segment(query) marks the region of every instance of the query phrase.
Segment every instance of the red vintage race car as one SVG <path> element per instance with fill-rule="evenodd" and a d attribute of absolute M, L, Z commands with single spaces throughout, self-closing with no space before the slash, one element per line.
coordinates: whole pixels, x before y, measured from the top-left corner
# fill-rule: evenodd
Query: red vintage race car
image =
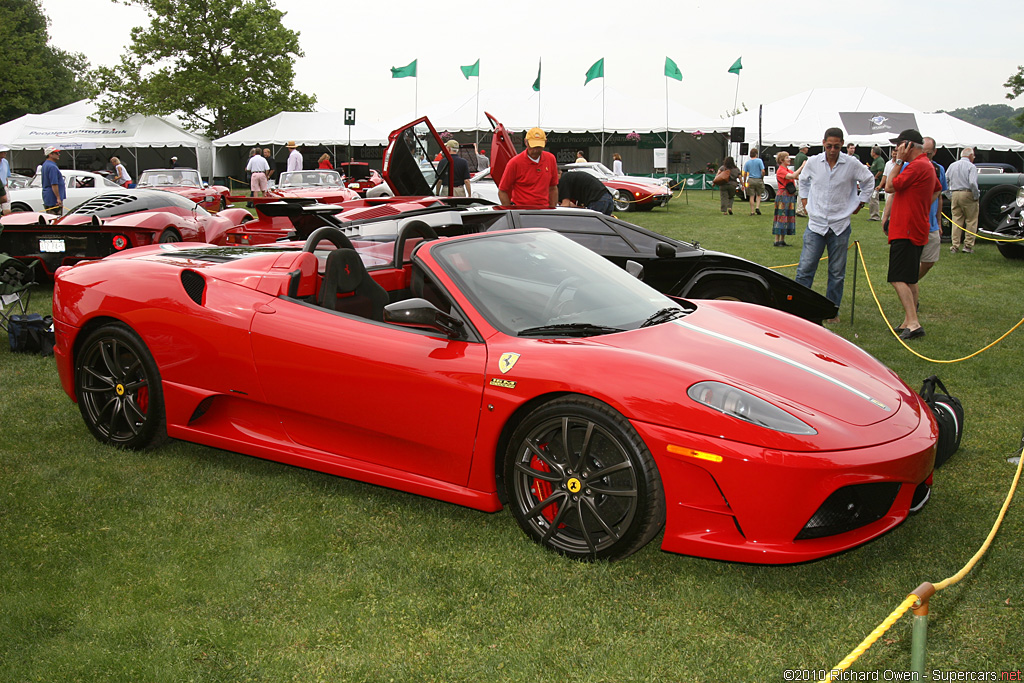
<path fill-rule="evenodd" d="M 345 181 L 348 187 L 358 193 L 360 197 L 375 196 L 386 196 L 390 194 L 382 176 L 377 170 L 370 168 L 368 163 L 362 162 L 344 162 L 338 164 L 337 168 L 340 173 L 344 175 Z"/>
<path fill-rule="evenodd" d="M 60 271 L 53 291 L 57 366 L 64 389 L 78 404 L 86 426 L 102 443 L 141 450 L 171 437 L 343 476 L 492 512 L 507 506 L 529 538 L 556 552 L 578 559 L 619 559 L 641 548 L 661 532 L 664 551 L 759 564 L 801 562 L 848 550 L 893 529 L 927 499 L 938 432 L 930 411 L 917 394 L 868 353 L 818 326 L 774 310 L 736 302 L 696 302 L 666 297 L 589 250 L 547 229 L 500 231 L 438 239 L 423 222 L 409 221 L 397 236 L 350 240 L 336 227 L 319 228 L 304 242 L 227 249 L 203 245 L 154 245 Z"/>
<path fill-rule="evenodd" d="M 60 218 L 44 213 L 15 213 L 0 219 L 0 251 L 26 262 L 39 262 L 45 274 L 52 276 L 59 267 L 81 261 L 98 259 L 136 246 L 183 241 L 192 242 L 216 242 L 228 230 L 253 219 L 245 209 L 228 209 L 215 215 L 178 194 L 159 190 L 121 189 L 93 197 Z"/>
<path fill-rule="evenodd" d="M 320 169 L 316 170 L 282 172 L 274 188 L 267 195 L 275 197 L 296 197 L 313 198 L 322 203 L 331 204 L 360 199 L 360 195 L 354 190 L 347 187 L 341 174 L 337 171 Z"/>
<path fill-rule="evenodd" d="M 226 209 L 229 203 L 229 188 L 218 185 L 209 185 L 204 182 L 196 170 L 185 168 L 174 168 L 172 169 L 152 169 L 143 171 L 137 183 L 138 188 L 167 190 L 178 194 L 210 211 L 218 211 Z"/>
<path fill-rule="evenodd" d="M 646 211 L 658 206 L 667 206 L 673 195 L 671 190 L 667 185 L 630 179 L 626 176 L 615 176 L 602 163 L 581 163 L 561 164 L 558 169 L 562 172 L 584 172 L 598 178 L 612 194 L 615 211 Z"/>

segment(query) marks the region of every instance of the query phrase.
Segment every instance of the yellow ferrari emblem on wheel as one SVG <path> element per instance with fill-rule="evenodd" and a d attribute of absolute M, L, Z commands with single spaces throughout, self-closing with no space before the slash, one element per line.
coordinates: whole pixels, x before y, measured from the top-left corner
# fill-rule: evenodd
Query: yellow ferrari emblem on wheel
<path fill-rule="evenodd" d="M 581 490 L 582 486 L 580 480 L 574 477 L 568 480 L 567 485 L 568 490 L 572 493 L 577 493 Z"/>
<path fill-rule="evenodd" d="M 125 387 L 120 383 L 116 385 L 115 390 L 118 396 L 123 396 L 125 392 Z"/>
<path fill-rule="evenodd" d="M 520 358 L 520 354 L 511 352 L 506 352 L 501 355 L 499 359 L 499 369 L 504 374 L 511 370 Z"/>

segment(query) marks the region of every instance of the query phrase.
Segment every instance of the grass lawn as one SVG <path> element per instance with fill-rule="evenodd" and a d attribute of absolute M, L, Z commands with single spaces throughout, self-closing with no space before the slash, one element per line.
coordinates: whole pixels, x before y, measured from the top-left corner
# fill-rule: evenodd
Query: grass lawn
<path fill-rule="evenodd" d="M 968 362 L 939 365 L 914 356 L 884 326 L 861 271 L 854 296 L 852 254 L 840 322 L 831 328 L 882 360 L 916 389 L 927 375 L 938 374 L 968 410 L 962 450 L 936 475 L 932 500 L 923 512 L 880 539 L 845 554 L 798 566 L 769 567 L 733 564 L 661 553 L 658 539 L 622 563 L 581 564 L 563 559 L 529 542 L 507 511 L 491 515 L 373 486 L 178 441 L 150 453 L 125 452 L 102 446 L 90 436 L 75 406 L 59 388 L 53 360 L 0 352 L 0 681 L 90 682 L 279 681 L 782 681 L 785 669 L 827 669 L 840 660 L 922 581 L 936 582 L 957 571 L 979 547 L 996 516 L 1015 469 L 1006 461 L 1018 448 L 1022 429 L 1024 328 Z M 1016 671 L 1024 661 L 1023 515 L 1019 501 L 1012 506 L 991 550 L 969 578 L 932 598 L 927 670 Z M 1024 316 L 1019 302 L 1024 263 L 1004 260 L 989 243 L 970 256 L 944 254 L 922 284 L 921 316 L 928 335 L 911 343 L 914 350 L 937 360 L 964 357 L 1000 336 Z M 800 248 L 772 248 L 770 206 L 761 217 L 719 215 L 717 192 L 693 192 L 649 213 L 623 215 L 654 230 L 770 265 L 795 264 Z M 900 306 L 885 279 L 887 248 L 878 223 L 869 223 L 865 211 L 853 223 L 886 315 L 900 323 Z M 852 667 L 862 671 L 906 670 L 910 666 L 911 622 L 908 614 Z M 52 292 L 39 289 L 33 307 L 45 312 Z M 825 267 L 821 267 L 815 288 L 824 291 Z"/>

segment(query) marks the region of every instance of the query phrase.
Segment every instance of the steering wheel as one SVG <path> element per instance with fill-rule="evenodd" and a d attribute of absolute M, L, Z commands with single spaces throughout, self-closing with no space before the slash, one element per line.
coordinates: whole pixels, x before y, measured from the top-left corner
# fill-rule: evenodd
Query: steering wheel
<path fill-rule="evenodd" d="M 352 242 L 340 229 L 335 226 L 323 226 L 314 230 L 306 240 L 302 250 L 304 252 L 314 252 L 320 241 L 325 240 L 329 241 L 338 249 L 346 248 L 350 249 L 354 249 Z"/>
<path fill-rule="evenodd" d="M 405 245 L 408 239 L 412 237 L 420 237 L 424 241 L 437 240 L 438 236 L 433 228 L 425 222 L 421 220 L 413 220 L 405 224 L 401 229 L 395 245 L 394 264 L 395 268 L 401 268 L 404 262 L 404 255 Z"/>
<path fill-rule="evenodd" d="M 569 276 L 560 282 L 557 286 L 545 305 L 542 317 L 543 320 L 550 321 L 555 313 L 560 307 L 559 300 L 561 296 L 569 286 L 582 280 L 581 276 Z"/>

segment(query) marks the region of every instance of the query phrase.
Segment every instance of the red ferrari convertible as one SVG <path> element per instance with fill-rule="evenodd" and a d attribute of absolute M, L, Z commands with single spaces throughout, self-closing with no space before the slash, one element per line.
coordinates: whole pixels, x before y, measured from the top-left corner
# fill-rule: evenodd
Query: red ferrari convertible
<path fill-rule="evenodd" d="M 172 169 L 151 169 L 142 172 L 137 184 L 137 188 L 158 189 L 176 193 L 210 211 L 217 211 L 228 209 L 230 189 L 219 185 L 209 185 L 204 183 L 197 170 L 185 168 L 174 168 Z"/>
<path fill-rule="evenodd" d="M 103 443 L 141 450 L 172 437 L 386 486 L 490 512 L 507 506 L 529 538 L 556 552 L 578 559 L 620 559 L 661 534 L 666 551 L 744 562 L 793 564 L 850 549 L 893 529 L 927 499 L 937 436 L 935 421 L 918 395 L 870 355 L 821 327 L 772 309 L 735 302 L 696 302 L 666 297 L 593 252 L 547 229 L 500 231 L 440 239 L 424 224 L 411 220 L 396 237 L 348 239 L 338 227 L 322 227 L 302 243 L 230 248 L 182 244 L 152 245 L 59 271 L 54 291 L 55 351 L 62 387 L 78 405 L 87 428 Z"/>
<path fill-rule="evenodd" d="M 137 246 L 181 241 L 198 242 L 216 242 L 226 231 L 253 219 L 245 209 L 229 209 L 213 215 L 193 202 L 175 193 L 157 190 L 121 189 L 93 197 L 62 217 L 41 213 L 16 213 L 0 218 L 0 251 L 28 262 L 37 261 L 50 277 L 60 266 L 99 258 Z"/>

